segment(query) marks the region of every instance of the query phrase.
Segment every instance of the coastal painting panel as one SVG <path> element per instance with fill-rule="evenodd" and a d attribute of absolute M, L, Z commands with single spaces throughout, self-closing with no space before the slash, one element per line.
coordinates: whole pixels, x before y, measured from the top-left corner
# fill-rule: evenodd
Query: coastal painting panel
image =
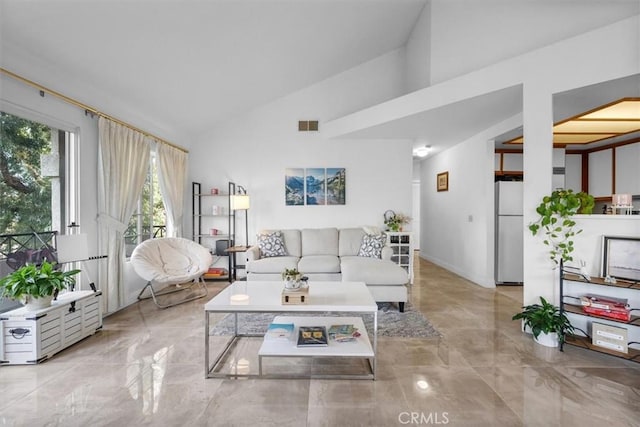
<path fill-rule="evenodd" d="M 285 206 L 295 206 L 304 205 L 304 168 L 287 168 L 285 171 Z"/>
<path fill-rule="evenodd" d="M 345 168 L 326 168 L 326 205 L 346 205 L 346 172 Z"/>
<path fill-rule="evenodd" d="M 326 205 L 326 185 L 325 187 L 326 173 L 325 168 L 307 168 L 305 176 L 306 193 L 306 205 Z"/>

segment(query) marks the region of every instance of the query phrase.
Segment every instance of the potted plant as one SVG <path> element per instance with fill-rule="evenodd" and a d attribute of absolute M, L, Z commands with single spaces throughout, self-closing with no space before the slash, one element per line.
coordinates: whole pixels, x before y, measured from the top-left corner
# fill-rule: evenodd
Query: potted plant
<path fill-rule="evenodd" d="M 535 235 L 542 230 L 545 236 L 543 243 L 551 247 L 550 252 L 550 258 L 557 266 L 560 259 L 565 262 L 573 260 L 572 255 L 574 248 L 572 238 L 583 230 L 575 230 L 576 222 L 571 218 L 577 213 L 591 213 L 594 205 L 594 197 L 583 192 L 575 194 L 572 190 L 559 189 L 554 191 L 549 196 L 545 196 L 536 211 L 540 216 L 537 220 L 529 225 L 529 230 Z"/>
<path fill-rule="evenodd" d="M 298 289 L 300 286 L 300 282 L 302 278 L 302 274 L 295 268 L 291 269 L 285 269 L 282 273 L 282 278 L 285 284 L 285 289 Z"/>
<path fill-rule="evenodd" d="M 411 217 L 408 216 L 401 213 L 397 214 L 391 210 L 385 212 L 384 217 L 384 224 L 387 226 L 388 230 L 396 232 L 398 231 L 402 231 L 404 225 L 409 223 L 411 221 Z"/>
<path fill-rule="evenodd" d="M 73 270 L 64 272 L 57 270 L 55 264 L 43 261 L 41 265 L 28 264 L 19 268 L 0 280 L 0 296 L 19 301 L 25 304 L 26 308 L 31 311 L 44 308 L 50 305 L 54 295 L 59 291 L 63 290 L 76 282 L 74 276 L 81 270 Z"/>
<path fill-rule="evenodd" d="M 535 304 L 523 306 L 523 311 L 513 316 L 511 320 L 522 320 L 524 324 L 524 329 L 528 327 L 531 331 L 536 342 L 542 345 L 550 347 L 556 347 L 565 340 L 565 335 L 573 333 L 574 329 L 565 313 L 561 313 L 559 308 L 548 302 L 542 297 L 540 297 L 541 304 Z"/>

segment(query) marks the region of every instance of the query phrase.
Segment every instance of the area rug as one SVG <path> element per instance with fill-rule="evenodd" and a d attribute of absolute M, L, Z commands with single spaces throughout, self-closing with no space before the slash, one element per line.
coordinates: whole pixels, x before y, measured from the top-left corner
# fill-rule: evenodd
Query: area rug
<path fill-rule="evenodd" d="M 397 306 L 389 303 L 378 303 L 378 337 L 430 338 L 442 336 L 430 323 L 420 311 L 414 309 L 409 303 L 405 303 L 405 313 L 398 312 Z M 248 334 L 263 334 L 275 316 L 282 315 L 289 315 L 302 316 L 306 313 L 239 313 L 238 318 L 239 333 Z M 211 335 L 233 335 L 233 314 L 228 314 L 211 329 Z M 372 315 L 364 316 L 365 326 L 369 332 L 373 326 Z M 336 313 L 328 313 L 332 316 L 354 316 L 354 314 Z M 312 316 L 318 314 L 306 314 Z"/>

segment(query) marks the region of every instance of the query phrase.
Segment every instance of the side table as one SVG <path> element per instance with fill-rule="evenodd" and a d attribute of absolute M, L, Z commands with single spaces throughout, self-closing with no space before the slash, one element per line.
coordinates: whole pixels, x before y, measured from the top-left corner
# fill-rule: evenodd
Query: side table
<path fill-rule="evenodd" d="M 235 245 L 237 246 L 232 246 L 224 250 L 228 253 L 231 261 L 230 266 L 231 264 L 231 269 L 229 273 L 230 281 L 231 282 L 237 281 L 237 269 L 244 269 L 247 267 L 243 264 L 237 264 L 236 254 L 246 252 L 252 246 L 239 246 Z"/>

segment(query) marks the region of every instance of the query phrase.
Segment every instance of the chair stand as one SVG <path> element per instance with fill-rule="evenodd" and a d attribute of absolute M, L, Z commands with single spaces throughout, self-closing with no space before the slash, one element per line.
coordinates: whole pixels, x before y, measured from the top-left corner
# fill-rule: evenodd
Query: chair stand
<path fill-rule="evenodd" d="M 188 284 L 180 284 L 170 285 L 160 291 L 155 291 L 153 285 L 150 281 L 143 287 L 136 299 L 140 300 L 152 298 L 156 306 L 163 309 L 204 297 L 208 294 L 208 289 L 204 281 L 201 277 Z M 178 292 L 190 290 L 198 284 L 202 289 L 201 293 L 182 299 L 170 304 L 159 304 L 157 297 L 158 297 Z M 143 298 L 142 295 L 148 287 L 151 295 Z"/>

